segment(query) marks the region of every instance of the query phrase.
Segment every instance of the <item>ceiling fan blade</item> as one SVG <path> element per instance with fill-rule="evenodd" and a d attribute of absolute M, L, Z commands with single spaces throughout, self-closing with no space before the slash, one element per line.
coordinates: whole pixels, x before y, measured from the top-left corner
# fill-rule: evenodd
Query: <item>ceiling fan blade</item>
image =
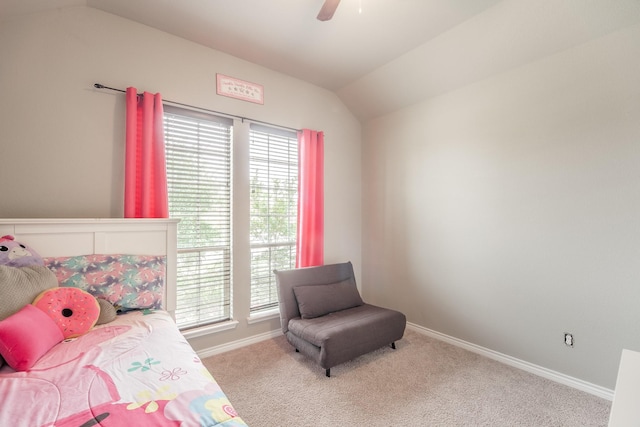
<path fill-rule="evenodd" d="M 321 21 L 326 21 L 331 19 L 335 12 L 341 0 L 325 0 L 325 1 L 318 15 L 317 14 L 317 19 Z"/>

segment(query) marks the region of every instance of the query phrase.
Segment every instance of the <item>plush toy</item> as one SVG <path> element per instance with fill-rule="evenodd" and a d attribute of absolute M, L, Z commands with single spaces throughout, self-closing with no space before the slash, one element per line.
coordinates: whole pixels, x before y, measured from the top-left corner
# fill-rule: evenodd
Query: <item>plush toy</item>
<path fill-rule="evenodd" d="M 14 236 L 9 235 L 0 237 L 0 265 L 3 265 L 15 267 L 20 267 L 34 265 L 45 265 L 40 255 L 31 248 L 14 240 Z"/>
<path fill-rule="evenodd" d="M 45 290 L 58 287 L 58 282 L 54 273 L 44 266 L 38 265 L 33 265 L 20 267 L 16 267 L 5 265 L 0 265 L 0 329 L 5 320 L 17 313 L 27 305 L 31 304 L 35 297 Z M 4 365 L 3 364 L 2 352 L 0 348 L 0 366 Z M 7 337 L 0 334 L 0 341 L 2 341 Z M 0 241 L 0 246 L 4 243 Z"/>
<path fill-rule="evenodd" d="M 96 297 L 100 307 L 100 315 L 95 325 L 99 325 L 111 322 L 116 319 L 117 313 L 116 308 L 110 302 L 105 299 Z"/>
<path fill-rule="evenodd" d="M 46 292 L 55 292 L 60 289 L 56 275 L 46 266 L 41 256 L 33 249 L 14 240 L 14 236 L 7 235 L 0 237 L 0 368 L 4 363 L 2 354 L 6 333 L 3 335 L 2 329 L 16 329 L 11 326 L 7 327 L 5 321 L 22 311 L 25 307 L 35 303 L 34 299 Z M 87 293 L 87 299 L 92 300 L 96 319 L 92 319 L 81 332 L 83 333 L 95 324 L 101 324 L 113 321 L 116 317 L 116 308 L 109 302 L 95 297 Z M 11 351 L 7 346 L 3 352 Z M 76 331 L 76 335 L 82 334 Z M 61 332 L 65 338 L 65 332 Z M 79 288 L 74 290 L 80 292 Z M 51 346 L 57 343 L 53 342 Z"/>

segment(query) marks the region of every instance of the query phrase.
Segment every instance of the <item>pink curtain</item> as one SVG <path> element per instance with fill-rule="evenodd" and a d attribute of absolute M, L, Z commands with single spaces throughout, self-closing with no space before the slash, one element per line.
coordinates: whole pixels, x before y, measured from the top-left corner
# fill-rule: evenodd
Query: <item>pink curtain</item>
<path fill-rule="evenodd" d="M 163 123 L 163 108 L 160 94 L 145 93 L 139 96 L 135 88 L 129 87 L 126 91 L 126 142 L 124 218 L 168 218 L 168 202 Z"/>
<path fill-rule="evenodd" d="M 298 132 L 299 152 L 298 230 L 297 235 L 296 268 L 320 265 L 324 264 L 324 134 L 320 132 L 305 129 Z"/>

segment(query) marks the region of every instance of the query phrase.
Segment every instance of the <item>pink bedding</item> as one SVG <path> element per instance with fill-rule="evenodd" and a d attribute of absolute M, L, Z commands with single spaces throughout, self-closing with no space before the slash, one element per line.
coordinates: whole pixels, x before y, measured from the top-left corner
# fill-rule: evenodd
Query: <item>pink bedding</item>
<path fill-rule="evenodd" d="M 101 426 L 211 426 L 234 427 L 246 425 L 237 414 L 225 395 L 191 347 L 180 333 L 168 313 L 159 310 L 145 315 L 141 310 L 117 316 L 115 321 L 95 327 L 88 333 L 78 338 L 61 342 L 52 348 L 28 372 L 17 372 L 5 365 L 0 370 L 0 426 L 71 426 L 78 427 Z"/>

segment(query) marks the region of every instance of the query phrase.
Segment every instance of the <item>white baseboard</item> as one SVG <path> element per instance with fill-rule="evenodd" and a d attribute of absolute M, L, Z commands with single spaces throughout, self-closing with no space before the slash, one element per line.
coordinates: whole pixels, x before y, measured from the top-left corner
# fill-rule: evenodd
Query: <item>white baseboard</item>
<path fill-rule="evenodd" d="M 417 332 L 465 349 L 505 364 L 571 387 L 608 400 L 613 402 L 614 391 L 546 368 L 473 344 L 415 324 L 407 322 L 407 328 Z M 196 352 L 200 358 L 204 358 L 240 348 L 282 335 L 282 331 L 278 329 L 264 333 L 206 349 Z"/>
<path fill-rule="evenodd" d="M 613 402 L 614 391 L 552 370 L 485 348 L 441 333 L 409 322 L 407 322 L 407 328 L 417 332 L 465 349 L 505 364 L 534 374 L 608 400 Z"/>
<path fill-rule="evenodd" d="M 282 335 L 282 331 L 279 329 L 238 340 L 228 343 L 197 351 L 197 353 L 200 358 L 204 358 L 240 348 L 263 341 L 277 337 Z"/>

